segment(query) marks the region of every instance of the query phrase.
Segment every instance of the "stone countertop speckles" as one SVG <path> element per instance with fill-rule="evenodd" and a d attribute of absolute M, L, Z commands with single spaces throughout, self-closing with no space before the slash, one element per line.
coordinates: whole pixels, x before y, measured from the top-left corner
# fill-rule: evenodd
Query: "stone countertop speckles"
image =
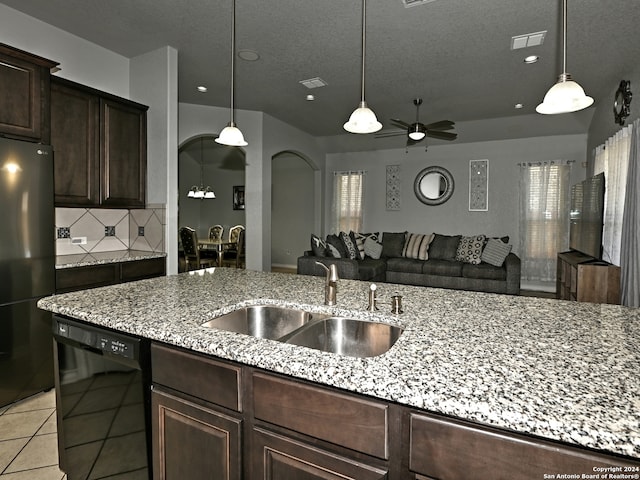
<path fill-rule="evenodd" d="M 89 253 L 64 255 L 56 256 L 56 269 L 61 269 L 104 264 L 157 258 L 166 257 L 166 253 L 132 250 L 122 250 L 118 251 L 98 252 Z"/>
<path fill-rule="evenodd" d="M 324 278 L 219 268 L 43 298 L 38 304 L 40 308 L 140 336 L 284 374 L 429 411 L 538 436 L 640 458 L 640 310 L 625 307 L 379 283 L 378 298 L 386 303 L 395 292 L 403 295 L 404 314 L 391 315 L 384 304 L 379 312 L 366 312 L 369 283 L 350 280 L 339 280 L 337 307 L 324 307 Z M 401 325 L 405 331 L 386 354 L 370 358 L 353 358 L 200 326 L 207 320 L 249 304 L 275 304 Z"/>

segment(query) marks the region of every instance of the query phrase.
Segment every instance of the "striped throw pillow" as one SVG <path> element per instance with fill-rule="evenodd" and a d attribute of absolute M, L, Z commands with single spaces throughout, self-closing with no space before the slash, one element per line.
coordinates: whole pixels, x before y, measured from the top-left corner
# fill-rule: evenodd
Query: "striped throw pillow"
<path fill-rule="evenodd" d="M 408 235 L 403 249 L 402 256 L 409 258 L 423 260 L 428 260 L 428 252 L 429 246 L 434 237 L 434 233 L 428 234 L 416 234 L 412 233 Z"/>

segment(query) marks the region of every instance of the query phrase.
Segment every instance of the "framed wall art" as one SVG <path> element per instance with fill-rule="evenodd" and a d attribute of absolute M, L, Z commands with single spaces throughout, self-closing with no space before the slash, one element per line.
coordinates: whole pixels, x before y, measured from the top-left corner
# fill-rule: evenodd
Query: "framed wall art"
<path fill-rule="evenodd" d="M 245 186 L 243 185 L 241 186 L 233 186 L 233 210 L 245 210 Z"/>
<path fill-rule="evenodd" d="M 471 160 L 469 163 L 469 211 L 488 211 L 488 159 L 482 160 Z"/>

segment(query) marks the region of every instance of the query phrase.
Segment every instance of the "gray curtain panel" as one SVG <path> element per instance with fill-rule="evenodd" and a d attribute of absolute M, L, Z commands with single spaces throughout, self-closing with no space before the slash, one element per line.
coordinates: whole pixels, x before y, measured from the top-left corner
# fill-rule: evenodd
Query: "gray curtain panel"
<path fill-rule="evenodd" d="M 623 219 L 621 245 L 621 304 L 630 307 L 640 307 L 640 173 L 640 119 L 636 119 L 633 124 L 629 161 Z"/>

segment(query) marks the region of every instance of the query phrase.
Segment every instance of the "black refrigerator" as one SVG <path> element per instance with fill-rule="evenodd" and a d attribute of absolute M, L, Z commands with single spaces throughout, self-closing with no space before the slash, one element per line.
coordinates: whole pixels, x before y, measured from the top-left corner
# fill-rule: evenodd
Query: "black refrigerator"
<path fill-rule="evenodd" d="M 0 138 L 0 407 L 53 387 L 54 383 L 52 322 L 51 313 L 39 310 L 36 305 L 39 298 L 55 293 L 55 262 L 53 170 L 53 153 L 50 146 L 4 138 Z"/>

